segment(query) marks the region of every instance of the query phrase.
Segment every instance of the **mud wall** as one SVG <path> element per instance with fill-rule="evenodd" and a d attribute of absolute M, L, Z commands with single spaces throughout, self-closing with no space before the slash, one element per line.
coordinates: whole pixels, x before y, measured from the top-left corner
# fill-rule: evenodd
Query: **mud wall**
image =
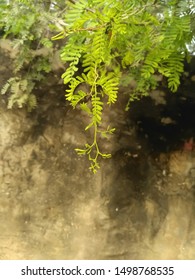
<path fill-rule="evenodd" d="M 86 117 L 75 110 L 71 110 L 64 102 L 64 89 L 62 85 L 57 85 L 48 84 L 39 89 L 39 105 L 33 112 L 28 113 L 23 109 L 7 110 L 5 97 L 1 99 L 0 108 L 0 259 L 193 259 L 195 255 L 193 248 L 195 243 L 194 188 L 194 158 L 193 149 L 186 151 L 183 147 L 190 137 L 194 137 L 194 131 L 190 129 L 189 137 L 181 132 L 178 143 L 175 139 L 174 145 L 169 145 L 169 149 L 160 151 L 158 144 L 169 143 L 168 134 L 161 128 L 171 123 L 162 123 L 164 109 L 157 107 L 158 114 L 156 115 L 156 106 L 166 106 L 167 101 L 163 94 L 159 91 L 157 96 L 164 102 L 159 104 L 154 97 L 132 106 L 132 115 L 124 111 L 124 100 L 120 100 L 113 110 L 105 109 L 106 124 L 110 122 L 117 128 L 116 134 L 105 144 L 104 139 L 100 140 L 102 149 L 111 150 L 113 158 L 102 162 L 102 168 L 95 176 L 88 171 L 89 163 L 87 159 L 76 155 L 74 148 L 81 146 L 90 140 L 91 135 L 83 132 L 87 121 Z M 8 75 L 4 68 L 9 68 L 9 59 L 3 59 L 1 54 L 1 75 L 4 81 Z M 147 128 L 148 116 L 159 129 L 159 133 L 153 138 L 153 133 Z M 176 121 L 172 116 L 168 116 L 172 121 Z M 148 109 L 151 115 L 147 116 Z"/>

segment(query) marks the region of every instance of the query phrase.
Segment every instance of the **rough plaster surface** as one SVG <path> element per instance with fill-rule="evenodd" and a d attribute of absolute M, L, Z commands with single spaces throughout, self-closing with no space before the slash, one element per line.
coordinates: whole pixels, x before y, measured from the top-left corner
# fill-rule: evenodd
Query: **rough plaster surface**
<path fill-rule="evenodd" d="M 57 96 L 64 94 L 61 88 L 55 96 L 55 88 L 44 95 L 39 107 L 30 114 L 23 110 L 7 110 L 5 99 L 1 99 L 0 110 L 0 259 L 195 259 L 195 225 L 194 176 L 190 177 L 189 172 L 194 168 L 194 158 L 193 154 L 177 151 L 171 154 L 160 153 L 157 157 L 151 155 L 145 142 L 137 138 L 135 126 L 130 123 L 121 103 L 113 110 L 106 109 L 105 114 L 107 123 L 115 124 L 118 132 L 105 143 L 104 139 L 100 140 L 102 149 L 109 149 L 113 154 L 113 159 L 102 161 L 102 167 L 96 175 L 92 175 L 88 170 L 88 162 L 85 158 L 79 157 L 74 153 L 74 148 L 81 146 L 90 140 L 91 135 L 83 132 L 87 121 L 85 116 L 76 111 L 69 110 Z"/>

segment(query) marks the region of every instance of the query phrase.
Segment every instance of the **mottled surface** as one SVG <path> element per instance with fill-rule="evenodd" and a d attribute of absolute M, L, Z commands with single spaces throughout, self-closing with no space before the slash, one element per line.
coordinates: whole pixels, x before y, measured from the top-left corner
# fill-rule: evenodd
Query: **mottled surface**
<path fill-rule="evenodd" d="M 0 105 L 0 259 L 195 259 L 195 224 L 194 175 L 195 159 L 193 152 L 178 150 L 154 153 L 151 147 L 150 139 L 142 135 L 138 137 L 136 125 L 129 120 L 127 115 L 123 110 L 123 102 L 119 103 L 115 109 L 110 111 L 108 107 L 105 112 L 106 120 L 105 126 L 110 122 L 118 128 L 117 133 L 106 142 L 101 139 L 101 148 L 113 152 L 113 159 L 102 161 L 102 168 L 96 175 L 92 175 L 88 170 L 89 161 L 76 155 L 74 148 L 80 147 L 90 140 L 91 135 L 83 132 L 87 121 L 86 117 L 78 112 L 65 106 L 62 87 L 42 89 L 39 106 L 34 112 L 28 113 L 24 110 L 16 110 L 11 111 L 6 109 L 6 100 L 2 99 Z"/>

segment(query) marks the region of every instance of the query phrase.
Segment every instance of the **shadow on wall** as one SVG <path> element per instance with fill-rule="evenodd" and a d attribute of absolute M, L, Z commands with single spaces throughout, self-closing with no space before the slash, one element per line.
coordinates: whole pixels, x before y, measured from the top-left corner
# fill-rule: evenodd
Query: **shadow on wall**
<path fill-rule="evenodd" d="M 166 97 L 166 106 L 162 105 L 156 105 L 152 99 L 146 98 L 140 102 L 132 104 L 130 112 L 130 120 L 135 122 L 137 137 L 137 150 L 132 148 L 126 149 L 121 148 L 113 158 L 113 172 L 111 172 L 111 181 L 105 174 L 103 184 L 106 190 L 104 194 L 107 197 L 109 213 L 112 223 L 111 229 L 108 235 L 108 242 L 110 245 L 110 252 L 108 258 L 133 259 L 194 259 L 195 255 L 192 249 L 195 242 L 194 211 L 195 162 L 194 141 L 195 134 L 194 125 L 194 105 L 195 100 L 174 95 Z M 116 245 L 120 253 L 116 255 Z M 117 165 L 117 171 L 114 169 Z"/>

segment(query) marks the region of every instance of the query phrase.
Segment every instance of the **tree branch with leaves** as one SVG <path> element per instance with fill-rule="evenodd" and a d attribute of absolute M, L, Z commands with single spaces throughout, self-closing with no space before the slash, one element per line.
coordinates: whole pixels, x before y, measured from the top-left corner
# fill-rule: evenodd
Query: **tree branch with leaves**
<path fill-rule="evenodd" d="M 124 71 L 125 71 L 130 84 L 133 79 L 136 85 L 129 95 L 128 109 L 133 100 L 138 99 L 147 94 L 158 85 L 155 75 L 163 75 L 167 82 L 167 86 L 172 92 L 176 92 L 180 82 L 180 78 L 184 70 L 184 61 L 189 54 L 188 47 L 194 41 L 194 31 L 195 5 L 193 0 L 166 0 L 162 1 L 146 0 L 125 0 L 121 1 L 115 0 L 89 0 L 67 1 L 65 6 L 60 10 L 63 1 L 55 1 L 55 5 L 48 11 L 44 10 L 42 14 L 37 9 L 36 4 L 32 7 L 29 0 L 13 0 L 13 10 L 10 5 L 8 10 L 4 9 L 3 13 L 5 17 L 0 17 L 0 24 L 4 29 L 7 36 L 13 35 L 18 40 L 22 40 L 21 46 L 25 46 L 28 52 L 32 47 L 31 43 L 37 41 L 43 44 L 44 40 L 43 35 L 47 27 L 51 35 L 57 28 L 59 32 L 47 39 L 47 43 L 52 37 L 52 41 L 65 39 L 65 43 L 61 50 L 61 58 L 66 66 L 66 70 L 62 76 L 66 89 L 65 98 L 72 106 L 85 112 L 89 117 L 90 121 L 86 128 L 92 130 L 94 136 L 91 143 L 86 143 L 85 148 L 79 147 L 76 150 L 79 155 L 87 155 L 91 164 L 90 169 L 94 172 L 98 171 L 100 158 L 108 158 L 112 155 L 100 151 L 98 143 L 99 135 L 113 133 L 114 128 L 109 128 L 105 131 L 100 130 L 103 120 L 102 113 L 106 105 L 112 106 L 118 100 L 118 94 Z M 22 15 L 24 7 L 32 20 L 27 24 L 27 18 Z M 30 63 L 30 69 L 33 69 L 34 60 L 25 56 L 25 61 L 29 59 Z M 14 25 L 10 17 L 14 12 Z M 3 90 L 3 94 L 9 89 L 8 85 Z M 85 85 L 85 90 L 81 89 L 80 85 Z M 10 81 L 19 83 L 17 79 Z M 34 72 L 30 71 L 30 78 Z M 12 86 L 12 92 L 14 95 L 14 87 Z M 21 47 L 21 53 L 25 49 Z M 21 81 L 25 80 L 22 76 Z M 21 68 L 25 65 L 22 63 Z M 18 87 L 22 89 L 22 85 Z"/>

